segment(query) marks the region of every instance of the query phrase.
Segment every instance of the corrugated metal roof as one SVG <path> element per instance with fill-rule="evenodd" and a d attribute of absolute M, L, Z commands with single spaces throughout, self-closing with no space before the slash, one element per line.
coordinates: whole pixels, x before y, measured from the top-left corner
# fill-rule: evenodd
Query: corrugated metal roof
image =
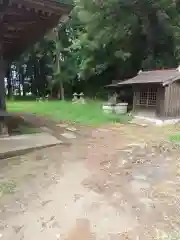
<path fill-rule="evenodd" d="M 157 70 L 140 72 L 138 75 L 130 79 L 114 84 L 108 85 L 111 86 L 116 86 L 125 85 L 138 84 L 155 83 L 159 83 L 164 85 L 164 86 L 171 83 L 172 82 L 180 79 L 180 72 L 176 69 L 170 69 L 165 70 Z"/>

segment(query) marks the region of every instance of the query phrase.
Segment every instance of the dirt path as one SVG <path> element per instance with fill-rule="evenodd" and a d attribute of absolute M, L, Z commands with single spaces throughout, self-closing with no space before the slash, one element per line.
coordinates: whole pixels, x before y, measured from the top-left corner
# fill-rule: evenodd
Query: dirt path
<path fill-rule="evenodd" d="M 71 146 L 61 146 L 40 150 L 21 157 L 0 161 L 0 239 L 27 240 L 51 239 L 84 240 L 95 239 L 99 240 L 134 239 L 166 239 L 160 237 L 161 232 L 165 232 L 173 236 L 179 231 L 180 166 L 179 161 L 180 152 L 179 148 L 165 141 L 172 132 L 177 132 L 177 129 L 163 129 L 153 127 L 145 128 L 134 126 L 113 125 L 86 131 L 86 137 L 80 134 Z"/>

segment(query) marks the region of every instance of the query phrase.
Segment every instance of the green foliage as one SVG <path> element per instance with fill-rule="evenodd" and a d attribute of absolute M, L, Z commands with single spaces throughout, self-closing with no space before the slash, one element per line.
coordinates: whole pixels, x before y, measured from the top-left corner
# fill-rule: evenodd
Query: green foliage
<path fill-rule="evenodd" d="M 14 181 L 9 181 L 11 182 L 0 182 L 0 195 L 7 194 L 9 194 L 14 193 L 16 188 L 16 183 L 15 185 Z"/>
<path fill-rule="evenodd" d="M 172 68 L 177 66 L 180 60 L 180 9 L 177 1 L 165 0 L 139 0 L 135 1 L 127 0 L 108 0 L 104 1 L 100 0 L 74 0 L 74 7 L 67 22 L 56 27 L 56 34 L 52 32 L 40 42 L 35 45 L 18 64 L 21 65 L 25 62 L 27 66 L 26 74 L 31 78 L 31 87 L 34 95 L 44 95 L 48 88 L 57 93 L 60 84 L 72 86 L 78 85 L 85 80 L 87 84 L 91 85 L 91 80 L 96 78 L 99 89 L 104 85 L 110 83 L 114 79 L 122 79 L 134 76 L 140 69 Z M 99 87 L 98 81 L 103 77 L 104 79 Z M 112 74 L 103 74 L 109 72 Z"/>
<path fill-rule="evenodd" d="M 126 68 L 127 64 L 131 66 L 130 71 L 135 72 L 141 68 L 152 69 L 150 68 L 172 67 L 177 63 L 175 53 L 177 53 L 179 49 L 175 47 L 175 32 L 179 32 L 179 24 L 176 18 L 179 19 L 179 15 L 175 4 L 168 0 L 152 1 L 148 0 L 128 1 L 118 0 L 96 1 L 76 0 L 75 3 L 75 11 L 80 21 L 85 27 L 74 44 L 75 47 L 81 50 L 83 56 L 81 60 L 80 69 L 84 73 L 88 72 L 98 74 L 110 65 L 118 63 L 122 68 Z M 178 30 L 174 32 L 174 26 L 177 26 Z"/>

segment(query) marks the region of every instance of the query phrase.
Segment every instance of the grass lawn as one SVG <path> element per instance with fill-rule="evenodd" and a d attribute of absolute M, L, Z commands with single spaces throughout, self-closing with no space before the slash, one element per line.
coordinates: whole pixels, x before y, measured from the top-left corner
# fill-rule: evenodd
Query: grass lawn
<path fill-rule="evenodd" d="M 180 134 L 175 134 L 177 135 L 173 135 L 169 136 L 169 140 L 173 142 L 180 143 Z"/>
<path fill-rule="evenodd" d="M 103 103 L 95 101 L 90 101 L 87 103 L 83 105 L 84 104 L 72 104 L 72 102 L 64 101 L 51 101 L 47 102 L 25 101 L 10 101 L 7 103 L 8 111 L 13 112 L 30 112 L 39 115 L 43 116 L 47 116 L 57 121 L 64 120 L 74 122 L 91 125 L 96 125 L 113 122 L 119 122 L 124 123 L 131 119 L 130 118 L 129 116 L 125 115 L 118 116 L 114 114 L 104 114 L 101 107 Z"/>

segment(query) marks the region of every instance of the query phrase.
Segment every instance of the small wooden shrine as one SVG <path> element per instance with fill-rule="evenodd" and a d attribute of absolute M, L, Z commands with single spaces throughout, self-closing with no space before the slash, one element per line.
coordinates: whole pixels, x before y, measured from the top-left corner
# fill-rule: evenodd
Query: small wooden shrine
<path fill-rule="evenodd" d="M 176 69 L 168 69 L 148 71 L 141 71 L 138 75 L 133 78 L 113 84 L 109 85 L 109 87 L 115 87 L 116 91 L 121 87 L 128 87 L 132 89 L 134 93 L 133 100 L 133 111 L 134 115 L 142 116 L 146 117 L 166 119 L 167 118 L 175 119 L 176 118 L 180 118 L 180 68 Z"/>
<path fill-rule="evenodd" d="M 0 110 L 4 110 L 6 105 L 5 102 L 4 79 L 7 65 L 8 61 L 11 61 L 17 57 L 31 45 L 32 45 L 43 37 L 46 33 L 49 30 L 56 26 L 60 20 L 70 12 L 72 6 L 65 4 L 66 0 L 0 0 Z"/>

